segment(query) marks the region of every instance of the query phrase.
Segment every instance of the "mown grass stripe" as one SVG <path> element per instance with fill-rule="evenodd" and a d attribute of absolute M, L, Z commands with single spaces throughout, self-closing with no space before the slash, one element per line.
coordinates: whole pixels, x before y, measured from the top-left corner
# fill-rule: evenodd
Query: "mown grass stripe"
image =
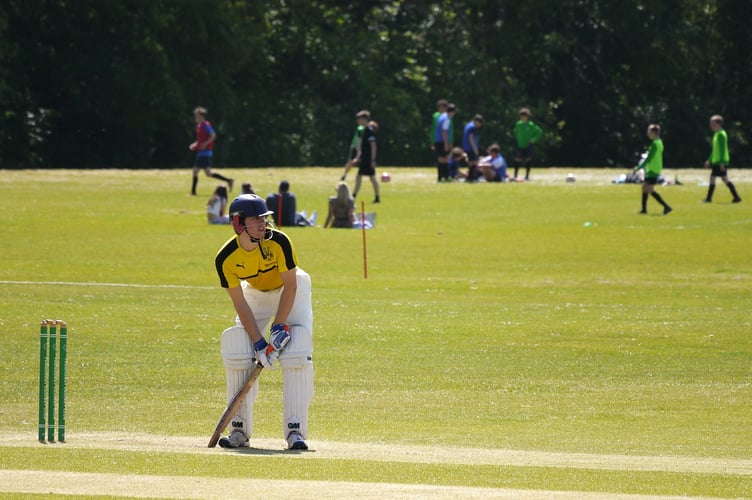
<path fill-rule="evenodd" d="M 232 498 L 242 491 L 264 492 L 260 496 L 267 498 L 392 498 L 405 496 L 411 498 L 478 498 L 579 499 L 604 498 L 602 493 L 499 488 L 476 488 L 402 484 L 254 479 L 237 479 L 229 480 L 200 477 L 135 475 L 123 474 L 77 473 L 38 471 L 18 471 L 0 470 L 3 486 L 0 487 L 1 492 L 24 494 L 23 498 L 29 498 L 26 494 L 52 494 L 130 497 L 169 498 Z M 643 495 L 609 494 L 608 498 L 617 500 L 644 499 Z M 651 496 L 651 498 L 671 499 L 680 497 L 661 497 Z"/>
<path fill-rule="evenodd" d="M 40 281 L 18 280 L 0 280 L 0 284 L 13 285 L 37 285 L 52 286 L 57 285 L 72 286 L 111 287 L 134 288 L 159 288 L 182 289 L 196 289 L 215 290 L 217 287 L 205 286 L 177 285 L 163 284 L 149 284 L 127 283 L 111 283 L 89 282 L 57 281 Z"/>

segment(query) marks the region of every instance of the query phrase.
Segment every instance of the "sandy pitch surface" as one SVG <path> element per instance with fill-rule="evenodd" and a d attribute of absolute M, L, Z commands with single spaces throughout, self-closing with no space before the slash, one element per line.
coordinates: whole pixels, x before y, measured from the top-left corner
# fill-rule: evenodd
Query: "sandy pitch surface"
<path fill-rule="evenodd" d="M 132 498 L 226 499 L 255 497 L 264 498 L 352 498 L 367 499 L 400 498 L 422 499 L 451 498 L 515 498 L 538 499 L 589 499 L 606 498 L 618 500 L 654 498 L 669 499 L 687 497 L 653 497 L 630 495 L 503 489 L 380 483 L 235 479 L 230 480 L 201 477 L 156 476 L 0 470 L 0 491 L 11 493 L 126 496 Z"/>
<path fill-rule="evenodd" d="M 239 459 L 282 454 L 302 459 L 342 459 L 409 463 L 552 467 L 630 471 L 659 471 L 683 473 L 713 473 L 752 476 L 752 460 L 684 457 L 638 456 L 448 447 L 432 447 L 311 441 L 309 452 L 291 452 L 283 449 L 281 440 L 267 439 L 253 439 L 253 448 L 239 452 L 206 447 L 206 437 L 167 437 L 144 434 L 112 433 L 74 433 L 65 444 L 39 444 L 31 436 L 7 435 L 2 437 L 3 447 L 30 447 L 51 446 L 72 449 L 90 449 L 198 454 L 236 454 Z M 616 499 L 677 498 L 536 490 L 525 490 L 381 483 L 267 480 L 253 479 L 223 479 L 207 477 L 191 477 L 38 471 L 0 470 L 0 493 L 40 493 L 126 496 L 134 498 L 233 498 L 246 497 L 249 491 L 263 492 L 266 498 L 300 498 L 313 496 L 323 498 L 442 498 L 451 497 L 474 498 L 612 498 Z"/>

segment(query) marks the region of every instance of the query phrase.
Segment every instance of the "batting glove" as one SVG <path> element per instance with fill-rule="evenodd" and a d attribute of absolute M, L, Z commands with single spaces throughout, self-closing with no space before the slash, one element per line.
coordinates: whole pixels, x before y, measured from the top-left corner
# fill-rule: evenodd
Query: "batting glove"
<path fill-rule="evenodd" d="M 289 331 L 289 325 L 282 323 L 274 323 L 271 328 L 270 333 L 269 341 L 270 343 L 276 351 L 282 351 L 289 342 L 291 338 Z"/>
<path fill-rule="evenodd" d="M 261 363 L 265 368 L 274 369 L 274 362 L 277 358 L 278 354 L 275 353 L 273 346 L 269 345 L 263 337 L 254 343 L 255 354 L 257 362 Z"/>

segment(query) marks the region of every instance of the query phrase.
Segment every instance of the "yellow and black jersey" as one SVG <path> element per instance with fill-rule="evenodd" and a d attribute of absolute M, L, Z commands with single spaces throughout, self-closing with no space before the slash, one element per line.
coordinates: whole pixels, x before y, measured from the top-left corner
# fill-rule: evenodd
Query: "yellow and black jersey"
<path fill-rule="evenodd" d="M 280 273 L 293 269 L 298 266 L 296 254 L 290 240 L 286 234 L 276 230 L 271 230 L 271 238 L 259 242 L 257 247 L 250 252 L 243 249 L 238 242 L 238 236 L 233 237 L 225 243 L 219 251 L 215 259 L 215 264 L 221 286 L 225 288 L 234 288 L 240 286 L 240 281 L 247 281 L 253 288 L 264 291 L 277 289 L 283 285 Z"/>

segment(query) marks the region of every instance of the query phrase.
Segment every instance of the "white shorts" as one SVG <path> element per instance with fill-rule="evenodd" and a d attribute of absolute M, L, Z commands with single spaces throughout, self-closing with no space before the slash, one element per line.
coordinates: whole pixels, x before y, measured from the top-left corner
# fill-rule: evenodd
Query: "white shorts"
<path fill-rule="evenodd" d="M 277 312 L 281 295 L 284 287 L 269 291 L 262 291 L 255 289 L 243 281 L 241 284 L 245 298 L 251 309 L 260 332 L 266 331 Z M 296 273 L 297 289 L 294 303 L 287 320 L 287 325 L 300 325 L 305 327 L 309 332 L 313 331 L 312 325 L 313 319 L 311 295 L 311 282 L 310 277 L 303 269 L 297 268 Z M 237 325 L 241 326 L 238 319 L 236 318 Z"/>

